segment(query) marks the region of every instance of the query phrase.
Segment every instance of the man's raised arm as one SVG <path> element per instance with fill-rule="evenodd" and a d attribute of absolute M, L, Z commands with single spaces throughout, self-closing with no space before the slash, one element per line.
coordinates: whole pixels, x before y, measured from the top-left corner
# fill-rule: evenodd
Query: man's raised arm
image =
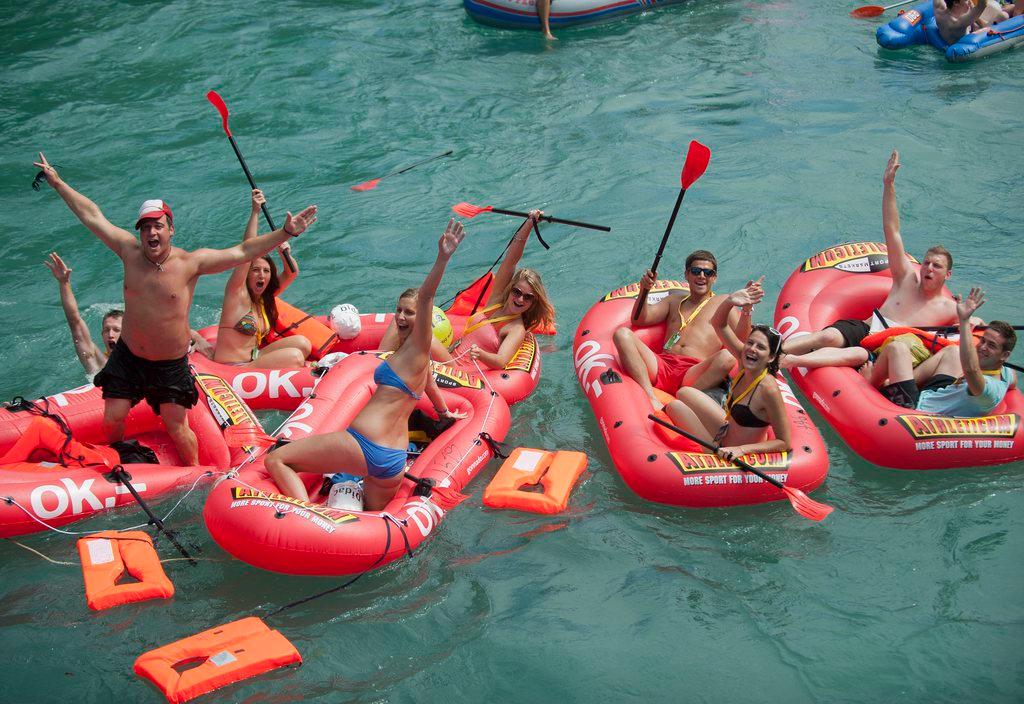
<path fill-rule="evenodd" d="M 198 274 L 217 273 L 245 263 L 265 254 L 292 237 L 297 237 L 316 221 L 317 206 L 311 205 L 294 216 L 289 212 L 283 227 L 272 232 L 246 240 L 238 245 L 223 250 L 204 249 L 196 250 L 193 255 L 197 257 Z"/>
<path fill-rule="evenodd" d="M 107 246 L 120 256 L 124 245 L 135 243 L 135 237 L 130 233 L 114 225 L 108 221 L 94 202 L 72 188 L 61 179 L 54 168 L 48 162 L 42 152 L 39 152 L 40 161 L 33 164 L 42 171 L 47 182 L 62 198 L 77 218 Z"/>
<path fill-rule="evenodd" d="M 882 212 L 883 228 L 887 247 L 889 267 L 894 280 L 901 280 L 910 272 L 900 230 L 900 222 L 895 190 L 895 175 L 900 166 L 898 151 L 894 149 L 887 164 L 883 177 L 883 189 Z"/>

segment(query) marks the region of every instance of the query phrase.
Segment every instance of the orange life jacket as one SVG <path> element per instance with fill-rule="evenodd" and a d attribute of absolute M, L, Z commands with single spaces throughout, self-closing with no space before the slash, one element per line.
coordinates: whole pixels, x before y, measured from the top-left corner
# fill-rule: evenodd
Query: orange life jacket
<path fill-rule="evenodd" d="M 164 571 L 149 535 L 141 531 L 106 531 L 78 539 L 77 545 L 82 564 L 86 596 L 88 607 L 93 610 L 101 610 L 124 604 L 156 598 L 170 598 L 174 593 L 174 588 Z M 126 571 L 139 582 L 117 584 Z"/>
<path fill-rule="evenodd" d="M 554 514 L 566 510 L 570 492 L 588 463 L 585 453 L 570 451 L 550 451 L 525 448 L 516 448 L 506 460 L 486 489 L 483 496 L 484 505 L 493 508 L 510 508 L 537 513 Z M 535 486 L 539 484 L 543 489 L 543 493 L 521 490 L 525 486 Z"/>
<path fill-rule="evenodd" d="M 271 629 L 258 617 L 247 617 L 174 642 L 143 654 L 136 659 L 133 669 L 136 674 L 153 682 L 164 694 L 170 703 L 185 702 L 224 686 L 276 668 L 302 662 L 301 656 L 294 646 L 279 632 Z M 202 661 L 198 666 L 179 672 L 175 666 L 198 660 Z"/>

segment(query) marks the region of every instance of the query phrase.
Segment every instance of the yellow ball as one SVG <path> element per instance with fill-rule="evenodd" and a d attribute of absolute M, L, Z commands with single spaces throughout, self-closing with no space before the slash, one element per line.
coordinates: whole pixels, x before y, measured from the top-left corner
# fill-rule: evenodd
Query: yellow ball
<path fill-rule="evenodd" d="M 447 348 L 453 341 L 453 329 L 451 324 L 444 311 L 435 305 L 432 315 L 432 328 L 434 336 Z"/>

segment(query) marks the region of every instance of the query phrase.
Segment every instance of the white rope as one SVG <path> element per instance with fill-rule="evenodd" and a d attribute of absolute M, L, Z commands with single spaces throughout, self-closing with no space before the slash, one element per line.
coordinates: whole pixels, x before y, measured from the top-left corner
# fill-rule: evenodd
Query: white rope
<path fill-rule="evenodd" d="M 144 523 L 124 528 L 109 528 L 87 531 L 69 531 L 58 528 L 42 520 L 12 497 L 8 496 L 0 499 L 16 506 L 32 519 L 47 529 L 60 534 L 72 536 L 87 536 L 102 532 L 124 532 L 147 527 L 151 522 Z M 160 521 L 166 521 L 188 495 L 192 493 L 200 481 L 205 478 L 228 473 L 208 471 L 200 475 L 189 489 Z M 131 504 L 125 503 L 120 506 L 127 506 Z"/>

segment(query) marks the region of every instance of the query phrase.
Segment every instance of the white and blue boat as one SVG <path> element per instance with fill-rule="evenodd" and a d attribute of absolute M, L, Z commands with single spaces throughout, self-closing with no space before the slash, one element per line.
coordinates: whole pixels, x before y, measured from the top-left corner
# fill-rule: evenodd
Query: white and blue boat
<path fill-rule="evenodd" d="M 553 0 L 549 20 L 551 30 L 600 22 L 640 12 L 657 7 L 679 3 L 684 0 Z M 465 11 L 474 20 L 483 24 L 505 28 L 540 30 L 540 22 L 535 10 L 535 0 L 463 0 Z"/>

